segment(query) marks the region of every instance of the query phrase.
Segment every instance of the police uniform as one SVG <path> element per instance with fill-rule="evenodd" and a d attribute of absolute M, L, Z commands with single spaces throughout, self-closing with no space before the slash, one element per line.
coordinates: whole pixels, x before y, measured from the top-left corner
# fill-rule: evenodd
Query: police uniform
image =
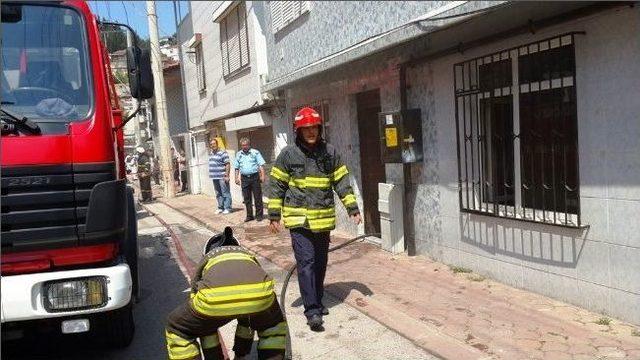
<path fill-rule="evenodd" d="M 200 359 L 200 347 L 206 360 L 223 359 L 223 354 L 217 330 L 234 319 L 238 320 L 233 349 L 236 355 L 243 356 L 251 351 L 255 330 L 260 340 L 257 346 L 259 359 L 279 360 L 284 359 L 287 325 L 277 301 L 274 289 L 274 281 L 261 267 L 255 257 L 239 246 L 219 246 L 208 252 L 204 259 L 200 264 L 192 283 L 192 290 L 189 300 L 175 309 L 169 316 L 166 331 L 166 337 L 169 359 L 173 360 Z"/>

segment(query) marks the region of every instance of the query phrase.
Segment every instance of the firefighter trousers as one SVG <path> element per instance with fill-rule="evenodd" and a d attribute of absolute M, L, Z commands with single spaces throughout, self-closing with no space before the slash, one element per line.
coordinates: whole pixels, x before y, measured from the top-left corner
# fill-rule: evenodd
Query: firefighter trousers
<path fill-rule="evenodd" d="M 150 201 L 154 198 L 152 196 L 151 181 L 151 177 L 147 174 L 141 174 L 140 176 L 139 174 L 139 179 L 142 201 Z"/>
<path fill-rule="evenodd" d="M 321 315 L 323 307 L 322 300 L 324 292 L 324 282 L 328 259 L 328 252 L 330 240 L 330 235 L 329 231 L 316 233 L 304 228 L 294 228 L 290 230 L 291 234 L 293 250 L 297 264 L 297 270 L 299 286 L 304 305 L 304 313 L 308 319 L 314 315 Z"/>
<path fill-rule="evenodd" d="M 166 337 L 169 360 L 190 360 L 201 359 L 200 348 L 205 360 L 224 360 L 221 344 L 217 334 L 217 330 L 234 319 L 238 320 L 235 334 L 233 350 L 237 356 L 243 356 L 249 354 L 253 345 L 254 331 L 258 331 L 258 360 L 280 360 L 284 359 L 287 326 L 277 300 L 274 299 L 272 305 L 264 311 L 258 313 L 236 317 L 206 317 L 194 311 L 189 302 L 184 303 L 170 313 L 165 333 Z"/>

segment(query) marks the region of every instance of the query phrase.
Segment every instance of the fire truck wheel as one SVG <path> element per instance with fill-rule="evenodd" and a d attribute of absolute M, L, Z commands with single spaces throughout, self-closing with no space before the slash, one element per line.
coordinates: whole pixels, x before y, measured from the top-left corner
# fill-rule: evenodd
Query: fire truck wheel
<path fill-rule="evenodd" d="M 128 305 L 122 308 L 106 313 L 106 338 L 111 348 L 123 348 L 128 346 L 132 342 L 134 334 L 135 328 L 132 309 L 132 303 L 129 303 Z"/>
<path fill-rule="evenodd" d="M 138 262 L 137 222 L 136 209 L 133 191 L 129 186 L 127 194 L 127 232 L 125 240 L 124 253 L 126 261 L 130 268 L 132 280 L 132 296 L 138 301 L 140 297 L 139 275 Z"/>

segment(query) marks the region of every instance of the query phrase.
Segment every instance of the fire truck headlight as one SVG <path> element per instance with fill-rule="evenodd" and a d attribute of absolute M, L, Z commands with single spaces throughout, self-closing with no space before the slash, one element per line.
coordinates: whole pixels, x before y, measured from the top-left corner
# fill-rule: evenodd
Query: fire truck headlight
<path fill-rule="evenodd" d="M 81 278 L 69 280 L 58 280 L 45 283 L 44 288 L 44 306 L 47 311 L 52 312 L 80 310 L 102 307 L 107 304 L 106 277 L 92 277 L 90 278 Z"/>

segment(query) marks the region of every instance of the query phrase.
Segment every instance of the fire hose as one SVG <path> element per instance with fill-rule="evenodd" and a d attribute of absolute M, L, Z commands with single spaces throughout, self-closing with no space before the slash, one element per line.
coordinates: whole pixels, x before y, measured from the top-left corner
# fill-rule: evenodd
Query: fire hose
<path fill-rule="evenodd" d="M 297 264 L 293 264 L 289 269 L 286 275 L 284 280 L 283 285 L 280 296 L 280 305 L 285 321 L 286 321 L 285 299 L 289 281 L 297 267 Z M 358 236 L 338 245 L 329 248 L 328 253 L 332 252 L 350 245 L 359 240 L 363 240 L 368 237 L 376 237 L 380 236 L 379 232 L 374 234 L 366 234 Z M 288 329 L 286 337 L 285 360 L 291 360 L 292 358 L 291 339 L 290 332 Z"/>

